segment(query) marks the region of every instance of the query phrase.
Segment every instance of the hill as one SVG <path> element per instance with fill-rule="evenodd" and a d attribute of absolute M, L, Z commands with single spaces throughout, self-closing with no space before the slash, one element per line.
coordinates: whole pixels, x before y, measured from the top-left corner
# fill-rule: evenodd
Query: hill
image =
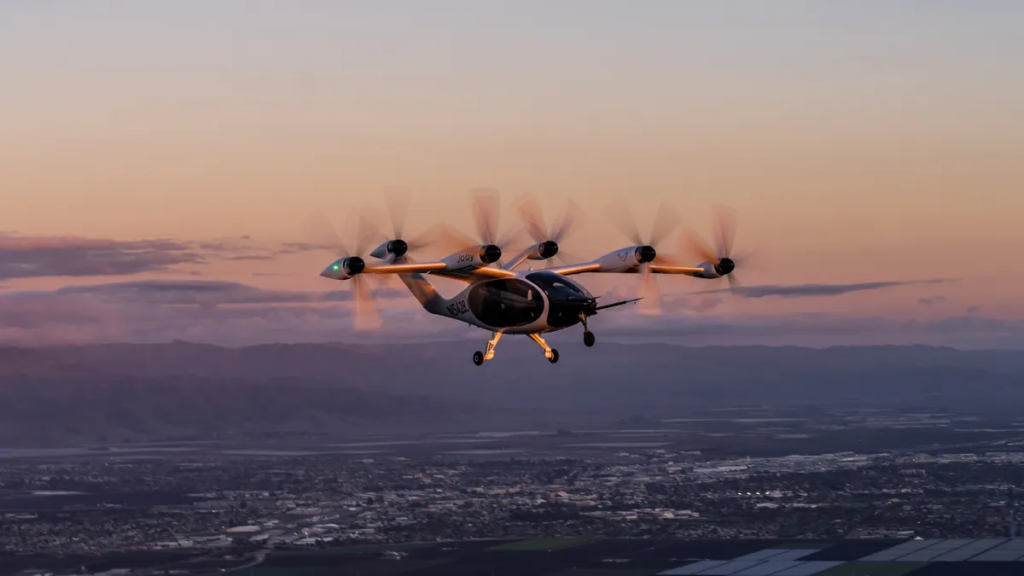
<path fill-rule="evenodd" d="M 501 342 L 496 359 L 479 368 L 470 362 L 473 342 L 384 345 L 297 344 L 228 348 L 182 342 L 148 345 L 105 345 L 51 348 L 0 348 L 0 444 L 21 436 L 55 438 L 114 433 L 137 435 L 178 433 L 213 434 L 301 431 L 453 431 L 481 425 L 554 425 L 577 418 L 676 417 L 693 411 L 740 406 L 784 407 L 844 403 L 861 406 L 972 410 L 1007 413 L 1024 398 L 1024 354 L 1012 351 L 970 351 L 916 346 L 848 347 L 821 349 L 786 347 L 689 347 L 600 343 L 590 350 L 577 342 L 558 343 L 563 355 L 559 364 L 549 365 L 533 342 L 509 337 Z"/>

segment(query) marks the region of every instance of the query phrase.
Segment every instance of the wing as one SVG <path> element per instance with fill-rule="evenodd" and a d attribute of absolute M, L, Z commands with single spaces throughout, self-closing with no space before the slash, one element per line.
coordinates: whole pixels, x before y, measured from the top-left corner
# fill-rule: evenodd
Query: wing
<path fill-rule="evenodd" d="M 601 264 L 594 262 L 587 263 L 573 264 L 543 269 L 547 272 L 551 272 L 565 276 L 591 272 L 600 272 Z"/>
<path fill-rule="evenodd" d="M 443 262 L 428 262 L 426 263 L 407 263 L 393 264 L 378 266 L 366 266 L 362 273 L 371 274 L 403 274 L 428 273 L 443 270 L 448 266 Z"/>
<path fill-rule="evenodd" d="M 439 271 L 431 272 L 432 275 L 471 283 L 477 281 L 504 278 L 512 278 L 516 277 L 516 273 L 510 270 L 492 267 L 483 267 L 479 268 L 457 271 Z"/>
<path fill-rule="evenodd" d="M 705 273 L 705 268 L 695 267 L 682 267 L 653 264 L 649 266 L 652 273 L 681 275 L 694 276 L 701 276 Z"/>
<path fill-rule="evenodd" d="M 407 274 L 426 273 L 437 276 L 468 282 L 500 278 L 516 278 L 516 272 L 499 268 L 490 267 L 453 271 L 447 271 L 448 265 L 444 262 L 428 262 L 426 263 L 404 263 L 376 266 L 367 266 L 362 273 L 379 275 L 394 274 Z"/>
<path fill-rule="evenodd" d="M 602 270 L 601 264 L 594 262 L 589 263 L 576 264 L 544 269 L 548 271 L 563 275 L 571 275 L 585 273 L 618 273 L 633 274 L 642 272 L 640 267 L 623 268 L 607 270 Z M 704 274 L 705 269 L 697 267 L 684 267 L 660 265 L 653 264 L 649 266 L 652 273 L 694 276 L 700 276 Z"/>

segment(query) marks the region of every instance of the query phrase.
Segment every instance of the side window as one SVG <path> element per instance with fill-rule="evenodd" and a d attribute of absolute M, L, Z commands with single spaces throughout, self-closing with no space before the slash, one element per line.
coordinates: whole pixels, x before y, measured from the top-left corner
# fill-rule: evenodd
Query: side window
<path fill-rule="evenodd" d="M 544 303 L 528 284 L 514 279 L 489 281 L 475 286 L 470 292 L 469 305 L 474 315 L 483 322 L 490 326 L 501 328 L 524 325 L 536 320 L 542 315 Z"/>

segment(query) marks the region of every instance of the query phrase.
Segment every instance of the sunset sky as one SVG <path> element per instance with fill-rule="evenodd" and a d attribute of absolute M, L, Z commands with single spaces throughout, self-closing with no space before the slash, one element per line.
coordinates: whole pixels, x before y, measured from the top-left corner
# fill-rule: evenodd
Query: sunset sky
<path fill-rule="evenodd" d="M 660 278 L 668 315 L 653 322 L 628 309 L 600 315 L 592 328 L 618 337 L 700 343 L 831 344 L 904 343 L 1024 347 L 1024 269 L 1017 260 L 1024 243 L 1024 4 L 1015 1 L 707 2 L 519 1 L 352 2 L 223 0 L 218 2 L 41 1 L 0 3 L 0 343 L 194 340 L 227 344 L 353 339 L 347 302 L 320 304 L 316 295 L 336 287 L 318 275 L 330 254 L 282 250 L 286 243 L 312 241 L 303 224 L 313 210 L 326 209 L 340 229 L 363 204 L 382 211 L 381 189 L 401 185 L 412 191 L 411 233 L 442 221 L 473 232 L 466 190 L 482 185 L 500 189 L 508 201 L 523 191 L 537 193 L 552 219 L 568 197 L 577 200 L 589 218 L 565 249 L 590 259 L 627 243 L 602 215 L 612 200 L 628 197 L 641 230 L 648 231 L 660 201 L 669 202 L 694 230 L 708 237 L 712 205 L 728 204 L 740 213 L 737 247 L 757 249 L 756 267 L 736 272 L 752 290 L 745 296 L 700 293 L 725 287 L 719 282 Z M 487 337 L 418 309 L 409 295 L 383 294 L 386 328 L 377 338 Z M 637 293 L 638 278 L 582 276 L 595 293 Z"/>

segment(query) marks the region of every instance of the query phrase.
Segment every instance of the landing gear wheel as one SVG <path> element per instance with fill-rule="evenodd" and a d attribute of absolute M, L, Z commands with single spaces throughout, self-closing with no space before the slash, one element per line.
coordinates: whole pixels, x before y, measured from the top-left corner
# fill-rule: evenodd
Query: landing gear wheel
<path fill-rule="evenodd" d="M 589 331 L 585 331 L 583 341 L 584 339 L 584 343 L 587 347 L 591 347 L 596 343 L 596 338 L 594 334 L 588 330 Z"/>
<path fill-rule="evenodd" d="M 476 351 L 473 355 L 473 363 L 478 366 L 482 365 L 484 361 L 484 356 L 482 352 Z"/>
<path fill-rule="evenodd" d="M 551 349 L 551 356 L 548 361 L 552 363 L 552 364 L 557 363 L 559 358 L 559 354 L 557 350 L 555 349 Z"/>

